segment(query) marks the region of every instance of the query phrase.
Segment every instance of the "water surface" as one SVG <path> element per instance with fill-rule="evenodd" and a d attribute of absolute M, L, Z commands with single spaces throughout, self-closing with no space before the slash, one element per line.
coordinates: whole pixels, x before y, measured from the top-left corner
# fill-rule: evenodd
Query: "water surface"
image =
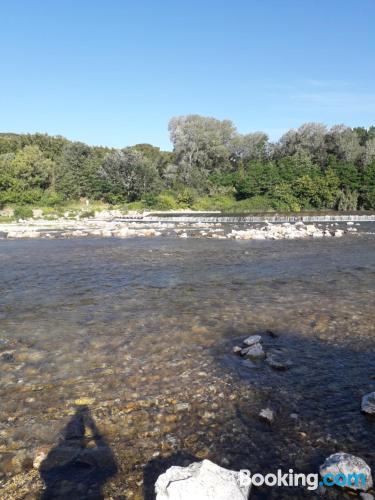
<path fill-rule="evenodd" d="M 375 390 L 375 236 L 362 234 L 335 239 L 292 241 L 244 241 L 164 238 L 148 239 L 82 239 L 68 240 L 0 241 L 0 331 L 1 371 L 0 484 L 3 498 L 40 498 L 41 492 L 76 498 L 151 498 L 155 477 L 169 465 L 208 458 L 230 469 L 249 468 L 254 472 L 272 472 L 278 468 L 315 472 L 326 456 L 340 450 L 359 455 L 375 468 L 375 422 L 359 412 L 362 394 Z M 276 372 L 265 362 L 253 363 L 232 355 L 232 347 L 254 332 L 262 335 L 266 352 L 292 362 L 289 371 Z M 304 490 L 254 490 L 253 498 L 309 498 L 315 495 Z M 258 419 L 259 410 L 268 406 L 275 411 L 275 421 L 271 426 Z M 43 449 L 48 456 L 40 472 L 31 466 L 37 450 Z M 344 498 L 341 493 L 330 492 L 330 497 Z"/>

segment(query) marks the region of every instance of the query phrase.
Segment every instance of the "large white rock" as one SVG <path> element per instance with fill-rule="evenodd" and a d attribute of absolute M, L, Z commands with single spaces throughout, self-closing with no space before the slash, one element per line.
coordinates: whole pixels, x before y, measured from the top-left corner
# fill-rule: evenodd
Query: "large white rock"
<path fill-rule="evenodd" d="M 193 463 L 186 467 L 173 466 L 168 469 L 164 474 L 160 475 L 155 485 L 156 500 L 247 500 L 251 486 L 241 486 L 239 476 L 239 472 L 232 471 L 221 467 L 208 460 L 204 460 L 201 462 Z"/>
<path fill-rule="evenodd" d="M 360 480 L 358 484 L 353 484 L 349 487 L 354 490 L 359 490 L 366 491 L 372 487 L 373 481 L 370 467 L 367 464 L 362 458 L 346 453 L 340 452 L 329 456 L 325 461 L 323 465 L 320 466 L 320 472 L 321 476 L 328 474 L 333 474 L 334 476 L 338 474 L 344 474 L 347 476 L 351 474 L 364 474 L 366 479 L 365 484 L 362 484 Z"/>
<path fill-rule="evenodd" d="M 375 391 L 364 396 L 363 396 L 361 404 L 361 409 L 364 413 L 371 414 L 375 415 Z"/>

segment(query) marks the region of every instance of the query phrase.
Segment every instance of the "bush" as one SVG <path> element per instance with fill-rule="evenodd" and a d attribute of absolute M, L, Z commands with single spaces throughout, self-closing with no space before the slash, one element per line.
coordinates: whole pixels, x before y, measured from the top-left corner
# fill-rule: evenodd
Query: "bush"
<path fill-rule="evenodd" d="M 232 211 L 234 206 L 238 203 L 235 200 L 232 196 L 221 196 L 217 195 L 215 196 L 206 196 L 198 198 L 193 205 L 193 209 L 197 210 L 206 211 L 215 210 L 228 211 Z"/>
<path fill-rule="evenodd" d="M 14 209 L 14 217 L 17 219 L 25 219 L 32 218 L 33 216 L 33 212 L 31 208 L 27 206 L 19 206 Z"/>
<path fill-rule="evenodd" d="M 196 192 L 193 190 L 189 188 L 185 188 L 177 194 L 177 202 L 179 207 L 184 208 L 189 208 L 193 205 L 196 198 Z"/>
<path fill-rule="evenodd" d="M 251 198 L 246 199 L 238 201 L 235 207 L 235 211 L 240 212 L 262 212 L 275 211 L 272 204 L 272 200 L 266 196 L 259 195 Z"/>
<path fill-rule="evenodd" d="M 59 193 L 50 191 L 45 191 L 42 196 L 40 200 L 40 205 L 49 207 L 53 207 L 59 205 L 63 203 L 63 197 Z"/>
<path fill-rule="evenodd" d="M 95 215 L 95 211 L 93 210 L 85 210 L 79 214 L 80 219 L 89 218 L 94 217 Z"/>
<path fill-rule="evenodd" d="M 163 210 L 173 210 L 178 208 L 177 202 L 175 198 L 174 198 L 172 194 L 164 193 L 160 193 L 156 198 L 156 203 L 155 205 L 158 209 Z"/>

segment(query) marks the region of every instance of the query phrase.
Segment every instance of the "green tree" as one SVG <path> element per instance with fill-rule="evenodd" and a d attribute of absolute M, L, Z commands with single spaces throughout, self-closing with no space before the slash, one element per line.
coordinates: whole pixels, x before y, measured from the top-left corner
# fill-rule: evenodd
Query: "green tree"
<path fill-rule="evenodd" d="M 67 199 L 76 199 L 80 197 L 97 197 L 102 188 L 102 180 L 99 174 L 102 161 L 102 157 L 92 148 L 80 142 L 73 142 L 64 147 L 57 163 L 56 182 L 57 190 Z"/>
<path fill-rule="evenodd" d="M 110 193 L 122 196 L 129 201 L 139 200 L 144 194 L 152 192 L 158 192 L 160 188 L 160 178 L 157 170 L 150 160 L 141 153 L 133 148 L 127 148 L 108 154 L 104 160 L 101 169 L 101 175 L 108 184 Z"/>
<path fill-rule="evenodd" d="M 370 209 L 375 210 L 375 161 L 369 165 L 364 168 L 363 173 L 362 179 L 361 198 L 362 204 L 365 209 Z"/>
<path fill-rule="evenodd" d="M 236 181 L 235 180 L 236 195 L 237 199 L 242 199 L 249 198 L 254 196 L 267 194 L 280 180 L 277 167 L 273 162 L 262 163 L 256 162 L 250 162 L 250 163 L 244 173 L 240 173 Z"/>

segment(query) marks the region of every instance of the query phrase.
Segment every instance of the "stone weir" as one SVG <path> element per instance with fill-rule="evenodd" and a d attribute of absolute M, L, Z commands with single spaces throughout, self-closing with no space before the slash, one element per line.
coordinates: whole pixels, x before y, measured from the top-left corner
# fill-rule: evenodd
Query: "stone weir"
<path fill-rule="evenodd" d="M 338 222 L 375 222 L 375 214 L 346 214 L 338 215 L 334 214 L 322 215 L 316 215 L 312 214 L 306 215 L 280 215 L 276 214 L 252 215 L 227 215 L 195 214 L 191 213 L 187 214 L 158 214 L 156 213 L 148 214 L 147 213 L 142 216 L 132 217 L 133 216 L 117 218 L 123 222 L 143 221 L 149 223 L 221 223 L 262 223 L 266 222 L 275 223 L 293 223 L 301 221 L 304 222 L 327 222 L 331 223 Z"/>

